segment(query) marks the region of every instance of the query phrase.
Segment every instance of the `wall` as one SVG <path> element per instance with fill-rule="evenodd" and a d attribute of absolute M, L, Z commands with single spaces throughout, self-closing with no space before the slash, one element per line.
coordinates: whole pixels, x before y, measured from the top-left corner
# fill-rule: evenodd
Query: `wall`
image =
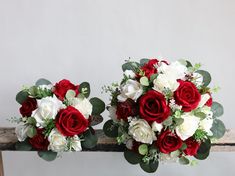
<path fill-rule="evenodd" d="M 226 112 L 223 119 L 228 128 L 235 128 L 235 120 L 233 112 L 234 105 L 233 101 L 235 97 L 233 92 L 235 71 L 234 67 L 235 49 L 234 51 L 235 32 L 235 1 L 231 0 L 130 0 L 30 0 L 0 0 L 0 110 L 0 126 L 14 126 L 5 119 L 19 115 L 18 110 L 19 106 L 14 100 L 16 92 L 24 85 L 32 85 L 37 78 L 44 77 L 54 82 L 62 78 L 70 79 L 74 82 L 80 82 L 86 80 L 92 83 L 92 95 L 101 97 L 108 103 L 107 95 L 101 94 L 101 87 L 121 79 L 121 65 L 127 57 L 136 58 L 162 56 L 171 60 L 182 58 L 188 58 L 195 62 L 201 62 L 204 69 L 209 70 L 213 77 L 213 85 L 220 85 L 221 91 L 214 97 L 224 104 Z M 7 176 L 20 175 L 24 176 L 75 175 L 89 175 L 112 176 L 146 175 L 138 167 L 129 165 L 124 159 L 121 153 L 86 153 L 64 154 L 63 157 L 51 163 L 44 162 L 33 153 L 15 152 L 4 152 L 5 170 Z M 233 162 L 235 158 L 235 153 L 212 153 L 208 160 L 202 162 L 196 167 L 187 167 L 176 164 L 161 165 L 157 175 L 194 176 L 205 176 L 209 175 L 220 176 L 225 173 L 229 176 L 234 175 L 235 169 Z"/>

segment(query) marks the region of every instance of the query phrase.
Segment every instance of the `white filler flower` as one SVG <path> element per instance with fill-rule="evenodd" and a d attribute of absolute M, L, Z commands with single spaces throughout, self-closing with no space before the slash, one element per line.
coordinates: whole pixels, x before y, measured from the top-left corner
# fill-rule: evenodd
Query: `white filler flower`
<path fill-rule="evenodd" d="M 48 149 L 53 151 L 56 152 L 62 152 L 67 150 L 67 141 L 65 136 L 64 136 L 59 132 L 55 129 L 53 129 L 49 135 L 48 138 L 49 143 L 50 143 L 48 147 Z"/>
<path fill-rule="evenodd" d="M 60 109 L 64 108 L 64 106 L 62 102 L 55 96 L 51 97 L 47 97 L 40 99 L 42 100 L 37 100 L 38 108 L 34 111 L 33 111 L 32 115 L 36 120 L 38 128 L 39 127 L 43 127 L 45 122 L 45 120 L 51 119 L 55 119 L 55 118 L 57 114 Z"/>
<path fill-rule="evenodd" d="M 153 141 L 156 140 L 156 137 L 154 132 L 149 124 L 143 119 L 133 119 L 130 123 L 129 129 L 129 133 L 136 141 L 148 144 L 152 144 Z"/>
<path fill-rule="evenodd" d="M 117 97 L 119 101 L 123 102 L 127 99 L 129 98 L 135 101 L 142 95 L 143 91 L 142 87 L 140 83 L 134 80 L 128 79 L 130 80 L 127 80 L 125 84 L 121 85 L 121 94 Z"/>
<path fill-rule="evenodd" d="M 193 113 L 186 113 L 182 115 L 181 118 L 184 119 L 184 122 L 180 125 L 176 127 L 176 132 L 179 137 L 183 140 L 185 140 L 192 136 L 193 136 L 193 135 L 199 127 L 199 125 L 200 119 L 192 114 Z"/>

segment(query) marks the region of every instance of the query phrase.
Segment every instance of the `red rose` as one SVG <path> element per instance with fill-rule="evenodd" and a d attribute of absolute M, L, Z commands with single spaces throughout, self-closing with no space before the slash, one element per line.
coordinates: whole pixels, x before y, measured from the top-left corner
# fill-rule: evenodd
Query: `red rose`
<path fill-rule="evenodd" d="M 170 130 L 165 130 L 167 131 L 163 131 L 158 137 L 157 142 L 157 147 L 159 148 L 160 152 L 167 154 L 169 154 L 171 152 L 178 150 L 182 145 L 182 141 L 176 134 L 171 132 Z"/>
<path fill-rule="evenodd" d="M 157 70 L 155 66 L 159 61 L 156 59 L 151 59 L 147 62 L 149 63 L 147 63 L 143 66 L 141 68 L 144 72 L 146 77 L 150 78 L 152 74 L 158 73 L 157 72 Z"/>
<path fill-rule="evenodd" d="M 170 107 L 168 106 L 165 98 L 164 95 L 154 90 L 151 90 L 149 91 L 139 99 L 139 112 L 141 117 L 147 121 L 150 122 L 157 121 L 155 122 L 160 123 L 167 119 L 170 115 Z"/>
<path fill-rule="evenodd" d="M 183 152 L 187 155 L 193 156 L 196 155 L 200 145 L 196 140 L 191 137 L 192 138 L 189 138 L 185 141 L 184 141 L 187 146 L 187 147 Z"/>
<path fill-rule="evenodd" d="M 210 93 L 210 98 L 206 103 L 205 105 L 209 107 L 212 107 L 213 101 L 211 94 Z"/>
<path fill-rule="evenodd" d="M 48 150 L 49 141 L 45 137 L 42 133 L 44 129 L 40 129 L 38 127 L 37 131 L 37 134 L 32 138 L 29 139 L 29 143 L 31 144 L 34 149 L 39 150 Z"/>
<path fill-rule="evenodd" d="M 62 101 L 63 101 L 66 94 L 68 90 L 74 90 L 76 93 L 76 97 L 79 93 L 79 85 L 75 85 L 70 82 L 69 80 L 64 79 L 62 80 L 58 83 L 55 84 L 54 89 L 54 93 L 58 98 L 59 99 Z"/>
<path fill-rule="evenodd" d="M 179 80 L 180 85 L 176 91 L 174 93 L 174 97 L 177 104 L 182 106 L 182 110 L 186 112 L 189 112 L 196 108 L 197 108 L 198 105 L 201 99 L 201 95 L 195 85 L 191 82 Z"/>
<path fill-rule="evenodd" d="M 88 121 L 77 109 L 71 106 L 69 106 L 65 109 L 63 109 L 58 112 L 56 119 L 56 126 L 59 131 L 65 136 L 71 136 L 78 135 L 82 133 L 87 129 L 89 121 L 88 123 Z"/>
<path fill-rule="evenodd" d="M 25 117 L 29 117 L 31 116 L 33 111 L 36 109 L 37 109 L 37 103 L 36 99 L 32 98 L 31 99 L 30 97 L 26 99 L 22 104 L 22 105 L 19 110 L 22 116 Z"/>
<path fill-rule="evenodd" d="M 126 119 L 130 116 L 135 116 L 137 115 L 137 111 L 136 104 L 132 99 L 128 99 L 124 102 L 118 102 L 117 107 L 116 114 L 118 119 L 128 120 Z"/>

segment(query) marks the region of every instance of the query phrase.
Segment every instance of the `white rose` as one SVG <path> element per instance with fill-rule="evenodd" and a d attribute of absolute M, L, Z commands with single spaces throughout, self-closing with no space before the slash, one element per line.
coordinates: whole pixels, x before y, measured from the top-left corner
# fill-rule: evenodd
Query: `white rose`
<path fill-rule="evenodd" d="M 67 141 L 65 136 L 64 136 L 59 132 L 55 129 L 53 129 L 49 135 L 48 137 L 49 145 L 48 149 L 53 151 L 56 152 L 62 152 L 67 150 Z"/>
<path fill-rule="evenodd" d="M 81 140 L 76 134 L 75 137 L 74 135 L 71 139 L 70 137 L 70 147 L 75 151 L 82 151 Z"/>
<path fill-rule="evenodd" d="M 171 90 L 173 92 L 178 88 L 180 84 L 177 81 L 177 79 L 171 77 L 171 75 L 163 74 L 159 74 L 157 78 L 153 81 L 154 86 L 153 89 L 155 90 L 163 93 L 164 90 L 167 89 Z"/>
<path fill-rule="evenodd" d="M 138 82 L 130 79 L 123 85 L 121 85 L 121 94 L 117 97 L 119 101 L 123 102 L 127 99 L 129 98 L 135 101 L 142 95 L 143 91 L 141 84 Z"/>
<path fill-rule="evenodd" d="M 181 125 L 180 125 L 176 127 L 176 132 L 179 137 L 183 140 L 185 140 L 192 136 L 193 136 L 193 135 L 199 127 L 199 125 L 200 119 L 192 114 L 190 113 L 186 113 L 181 116 L 182 119 L 183 117 L 184 121 Z"/>
<path fill-rule="evenodd" d="M 55 96 L 51 97 L 47 97 L 40 99 L 42 100 L 37 100 L 37 103 L 38 107 L 34 112 L 33 110 L 32 116 L 36 119 L 38 128 L 39 127 L 43 127 L 45 122 L 45 120 L 51 119 L 55 119 L 55 118 L 57 114 L 60 109 L 64 108 L 64 106 L 62 102 Z"/>
<path fill-rule="evenodd" d="M 160 123 L 158 123 L 154 121 L 152 124 L 152 130 L 155 132 L 161 132 L 162 128 L 163 130 L 163 125 Z"/>
<path fill-rule="evenodd" d="M 88 119 L 92 112 L 92 105 L 88 99 L 86 98 L 73 98 L 71 101 L 71 105 L 81 112 L 84 116 Z"/>
<path fill-rule="evenodd" d="M 19 125 L 21 126 L 17 126 L 15 129 L 15 132 L 17 137 L 20 142 L 24 141 L 27 137 L 27 132 L 29 128 L 29 126 L 25 125 Z"/>
<path fill-rule="evenodd" d="M 135 78 L 136 74 L 131 70 L 125 70 L 124 75 L 128 78 Z"/>
<path fill-rule="evenodd" d="M 157 139 L 156 138 L 154 131 L 151 129 L 150 125 L 144 120 L 142 119 L 133 119 L 130 123 L 129 129 L 129 133 L 136 141 L 148 144 L 152 144 L 153 141 Z"/>

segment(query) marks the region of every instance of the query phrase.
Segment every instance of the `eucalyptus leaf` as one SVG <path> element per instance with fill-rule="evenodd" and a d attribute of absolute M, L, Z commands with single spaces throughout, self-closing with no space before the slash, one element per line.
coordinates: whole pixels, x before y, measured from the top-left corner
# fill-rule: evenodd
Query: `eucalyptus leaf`
<path fill-rule="evenodd" d="M 187 165 L 190 164 L 190 160 L 187 158 L 183 156 L 179 158 L 179 163 L 183 165 Z"/>
<path fill-rule="evenodd" d="M 88 82 L 84 82 L 80 84 L 79 88 L 79 92 L 81 92 L 87 99 L 89 97 L 90 93 L 90 84 Z"/>
<path fill-rule="evenodd" d="M 140 162 L 140 166 L 145 172 L 150 173 L 152 173 L 156 172 L 157 169 L 159 165 L 159 162 L 157 161 L 151 161 L 148 163 L 142 161 Z"/>
<path fill-rule="evenodd" d="M 158 76 L 158 74 L 152 74 L 150 77 L 150 82 L 153 82 Z"/>
<path fill-rule="evenodd" d="M 103 129 L 103 130 L 106 136 L 111 137 L 113 138 L 118 137 L 118 126 L 115 124 L 114 124 L 113 120 L 109 120 L 104 124 Z"/>
<path fill-rule="evenodd" d="M 69 90 L 67 91 L 65 96 L 67 100 L 69 100 L 75 97 L 76 96 L 76 92 L 73 90 Z"/>
<path fill-rule="evenodd" d="M 36 81 L 35 85 L 37 86 L 44 85 L 48 85 L 52 84 L 49 80 L 42 78 L 40 79 L 37 81 Z"/>
<path fill-rule="evenodd" d="M 56 152 L 48 151 L 38 151 L 38 153 L 39 157 L 40 157 L 45 160 L 48 161 L 52 161 L 56 159 L 57 155 L 57 153 Z"/>
<path fill-rule="evenodd" d="M 92 115 L 100 115 L 105 109 L 105 103 L 100 99 L 96 97 L 90 99 L 90 103 L 92 104 Z"/>
<path fill-rule="evenodd" d="M 20 142 L 18 141 L 15 145 L 15 149 L 19 151 L 29 151 L 33 148 L 32 147 L 29 143 L 28 140 L 24 140 L 26 141 Z"/>
<path fill-rule="evenodd" d="M 23 90 L 19 92 L 16 96 L 16 101 L 20 104 L 21 104 L 27 99 L 29 95 L 28 92 L 27 92 Z"/>
<path fill-rule="evenodd" d="M 178 126 L 182 124 L 183 124 L 184 120 L 183 118 L 174 118 L 175 125 Z"/>
<path fill-rule="evenodd" d="M 211 110 L 212 110 L 213 114 L 213 116 L 214 118 L 222 116 L 224 114 L 224 110 L 222 105 L 221 104 L 217 102 L 213 102 Z"/>
<path fill-rule="evenodd" d="M 33 138 L 37 133 L 37 131 L 35 127 L 33 126 L 29 126 L 28 130 L 27 131 L 27 136 L 31 138 Z"/>
<path fill-rule="evenodd" d="M 140 64 L 136 62 L 128 62 L 122 65 L 122 67 L 123 72 L 125 72 L 127 70 L 131 70 L 135 72 L 137 72 L 135 71 L 139 68 Z"/>
<path fill-rule="evenodd" d="M 194 157 L 200 160 L 202 160 L 206 159 L 209 155 L 211 147 L 211 143 L 210 139 L 206 139 L 205 141 L 201 143 L 196 155 Z"/>
<path fill-rule="evenodd" d="M 149 82 L 148 78 L 144 76 L 145 77 L 141 77 L 140 80 L 141 85 L 145 86 L 149 86 Z"/>
<path fill-rule="evenodd" d="M 148 152 L 148 145 L 144 144 L 141 144 L 138 148 L 139 153 L 142 155 L 146 155 Z"/>
<path fill-rule="evenodd" d="M 33 117 L 28 117 L 27 119 L 27 123 L 31 125 L 35 126 L 36 124 L 37 123 L 35 118 Z"/>
<path fill-rule="evenodd" d="M 163 120 L 163 125 L 165 126 L 169 126 L 173 123 L 172 116 L 168 117 L 164 122 Z"/>
<path fill-rule="evenodd" d="M 206 118 L 207 116 L 205 113 L 201 112 L 195 112 L 194 114 L 195 116 L 200 118 L 202 120 Z"/>
<path fill-rule="evenodd" d="M 217 119 L 216 118 L 213 122 L 213 124 L 211 130 L 213 134 L 213 136 L 214 138 L 219 139 L 223 137 L 226 131 L 225 125 L 224 124 L 221 120 Z"/>
<path fill-rule="evenodd" d="M 209 85 L 211 81 L 211 76 L 209 72 L 203 70 L 199 70 L 195 72 L 198 73 L 202 75 L 203 77 L 203 84 L 205 87 Z"/>
<path fill-rule="evenodd" d="M 124 152 L 124 156 L 127 161 L 131 164 L 136 165 L 134 164 L 139 164 L 141 162 L 142 158 L 143 157 L 139 154 L 133 151 L 129 150 L 125 150 Z"/>
<path fill-rule="evenodd" d="M 98 141 L 98 138 L 95 133 L 91 132 L 94 130 L 90 129 L 87 129 L 89 130 L 85 131 L 84 136 L 84 141 L 82 141 L 82 147 L 84 147 L 90 149 L 95 147 Z"/>
<path fill-rule="evenodd" d="M 140 65 L 143 66 L 149 62 L 149 59 L 148 58 L 144 58 L 140 60 Z"/>
<path fill-rule="evenodd" d="M 90 125 L 93 126 L 97 125 L 103 122 L 103 117 L 100 115 L 92 115 L 90 118 Z"/>

